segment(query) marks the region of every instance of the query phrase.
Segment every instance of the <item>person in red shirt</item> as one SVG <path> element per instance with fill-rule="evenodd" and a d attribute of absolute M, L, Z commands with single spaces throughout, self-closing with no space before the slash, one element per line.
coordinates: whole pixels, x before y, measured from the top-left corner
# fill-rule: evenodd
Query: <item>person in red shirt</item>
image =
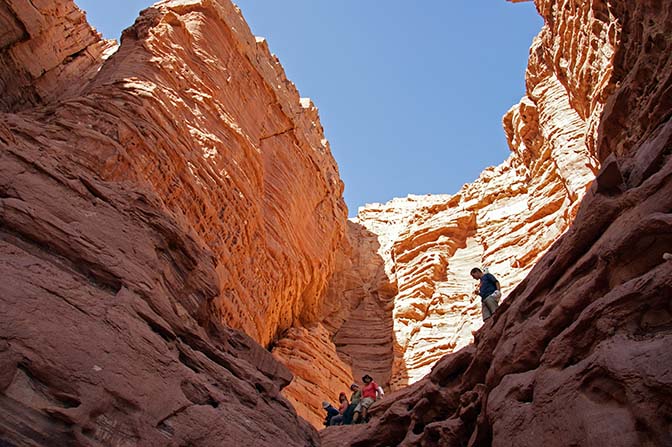
<path fill-rule="evenodd" d="M 339 409 L 338 407 L 339 414 L 332 417 L 329 425 L 333 426 L 334 425 L 343 425 L 344 421 L 344 414 L 349 405 L 349 403 L 345 393 L 341 392 L 339 395 Z"/>
<path fill-rule="evenodd" d="M 382 389 L 379 385 L 375 383 L 370 375 L 367 374 L 362 377 L 362 380 L 365 384 L 362 390 L 362 398 L 359 405 L 361 410 L 361 417 L 363 421 L 368 421 L 368 410 L 371 405 L 380 397 L 381 399 L 384 394 Z"/>

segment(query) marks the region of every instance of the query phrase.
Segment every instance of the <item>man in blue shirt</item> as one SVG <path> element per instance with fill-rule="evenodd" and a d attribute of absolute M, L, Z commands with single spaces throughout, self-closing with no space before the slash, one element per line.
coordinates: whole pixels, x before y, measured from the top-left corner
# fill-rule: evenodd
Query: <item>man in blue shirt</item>
<path fill-rule="evenodd" d="M 476 292 L 481 296 L 482 304 L 482 310 L 483 322 L 493 315 L 498 306 L 499 299 L 501 298 L 501 294 L 500 285 L 497 279 L 490 273 L 484 273 L 478 268 L 473 268 L 470 273 L 473 278 L 480 281 Z"/>

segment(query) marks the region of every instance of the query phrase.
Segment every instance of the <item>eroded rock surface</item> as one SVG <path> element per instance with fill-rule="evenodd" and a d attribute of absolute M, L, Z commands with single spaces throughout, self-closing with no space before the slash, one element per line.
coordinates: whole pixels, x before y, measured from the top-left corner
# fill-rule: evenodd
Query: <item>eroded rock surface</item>
<path fill-rule="evenodd" d="M 57 2 L 45 1 L 5 0 L 0 6 L 0 85 L 3 91 L 0 100 L 0 111 L 15 111 L 29 108 L 44 102 L 77 94 L 96 73 L 104 61 L 117 47 L 114 41 L 104 40 L 88 24 L 83 13 L 71 1 Z"/>
<path fill-rule="evenodd" d="M 551 197 L 556 205 L 534 207 L 544 211 L 540 223 L 567 225 L 576 216 L 565 234 L 547 250 L 522 281 L 511 291 L 498 312 L 476 333 L 475 343 L 441 359 L 424 379 L 373 406 L 374 420 L 365 426 L 329 429 L 322 433 L 323 446 L 419 445 L 428 446 L 561 446 L 574 445 L 655 446 L 672 444 L 671 365 L 672 319 L 672 159 L 669 152 L 672 145 L 672 5 L 664 2 L 592 2 L 537 0 L 536 4 L 546 23 L 532 49 L 528 74 L 528 96 L 505 117 L 505 127 L 517 157 L 534 161 L 518 168 L 531 188 L 545 189 L 538 176 L 552 176 L 560 181 L 546 183 L 546 192 L 537 198 Z M 498 263 L 516 275 L 515 265 L 506 265 L 507 244 L 518 243 L 521 256 L 538 256 L 551 240 L 522 237 L 516 241 L 515 231 L 502 226 L 489 245 L 475 244 L 483 260 L 497 274 Z M 577 201 L 590 174 L 574 160 L 559 155 L 552 168 L 535 169 L 534 163 L 543 162 L 545 152 L 554 160 L 558 151 L 584 156 L 588 165 L 601 167 L 581 202 Z M 564 124 L 548 137 L 543 137 L 545 117 Z M 423 233 L 410 231 L 398 237 L 400 247 L 413 246 L 411 237 Z M 506 163 L 480 178 L 499 179 L 506 174 Z M 570 112 L 566 120 L 541 98 L 556 98 L 559 109 Z M 521 221 L 521 234 L 534 231 L 532 218 Z M 408 207 L 409 199 L 388 204 L 387 209 Z M 398 265 L 394 268 L 400 292 L 404 289 Z M 407 257 L 424 254 L 430 260 L 431 250 L 425 247 Z M 529 205 L 516 213 L 530 216 Z M 419 290 L 432 288 L 415 279 Z M 554 141 L 564 140 L 569 146 L 554 146 Z M 440 245 L 428 236 L 430 248 Z M 464 239 L 465 230 L 452 230 Z M 409 251 L 395 252 L 395 260 Z M 564 174 L 579 171 L 579 178 Z M 450 272 L 451 257 L 444 260 Z M 372 211 L 383 217 L 385 209 Z M 453 237 L 443 239 L 448 246 Z"/>
<path fill-rule="evenodd" d="M 264 347 L 290 328 L 318 322 L 327 279 L 344 232 L 346 211 L 341 195 L 342 184 L 312 102 L 301 98 L 262 39 L 253 37 L 235 6 L 227 1 L 166 0 L 144 11 L 133 26 L 124 32 L 119 50 L 105 61 L 111 46 L 92 30 L 72 2 L 0 1 L 2 60 L 3 99 L 0 120 L 0 243 L 2 276 L 0 310 L 0 439 L 15 445 L 317 445 L 316 431 L 297 416 L 280 391 L 293 377 Z"/>
<path fill-rule="evenodd" d="M 298 414 L 318 429 L 324 427 L 325 412 L 322 407 L 322 401 L 329 401 L 337 407 L 339 391 L 346 392 L 353 380 L 350 364 L 342 359 L 337 352 L 330 333 L 320 323 L 309 327 L 299 327 L 290 329 L 278 342 L 272 351 L 274 356 L 294 373 L 294 379 L 283 391 L 283 395 L 291 402 Z"/>
<path fill-rule="evenodd" d="M 615 86 L 612 76 L 618 27 L 613 18 L 596 6 L 594 12 L 577 9 L 574 13 L 558 12 L 562 25 L 558 31 L 547 24 L 532 45 L 526 79 L 527 95 L 502 118 L 512 155 L 499 166 L 486 169 L 476 181 L 466 185 L 455 195 L 415 196 L 362 207 L 355 222 L 378 237 L 380 247 L 354 268 L 383 259 L 388 280 L 396 289 L 392 318 L 395 353 L 390 384 L 393 390 L 424 377 L 442 356 L 471 343 L 473 331 L 481 326 L 480 299 L 473 294 L 474 283 L 469 274 L 472 267 L 485 267 L 499 278 L 505 295 L 524 279 L 541 256 L 568 228 L 575 216 L 580 201 L 598 169 L 597 130 L 605 103 Z M 352 245 L 361 244 L 359 237 L 350 235 Z M 374 282 L 364 287 L 376 291 Z M 358 337 L 367 338 L 370 333 L 360 332 Z"/>

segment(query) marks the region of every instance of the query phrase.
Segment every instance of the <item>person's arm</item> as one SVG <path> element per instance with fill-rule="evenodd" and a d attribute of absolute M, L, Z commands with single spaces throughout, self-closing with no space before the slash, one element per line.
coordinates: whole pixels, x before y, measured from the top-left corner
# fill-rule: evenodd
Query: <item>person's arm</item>
<path fill-rule="evenodd" d="M 381 386 L 377 386 L 376 390 L 378 397 L 376 398 L 381 399 L 384 397 L 384 391 L 382 387 Z"/>
<path fill-rule="evenodd" d="M 494 283 L 496 290 L 501 291 L 499 282 L 495 276 L 489 273 L 488 272 L 487 277 L 488 282 Z"/>

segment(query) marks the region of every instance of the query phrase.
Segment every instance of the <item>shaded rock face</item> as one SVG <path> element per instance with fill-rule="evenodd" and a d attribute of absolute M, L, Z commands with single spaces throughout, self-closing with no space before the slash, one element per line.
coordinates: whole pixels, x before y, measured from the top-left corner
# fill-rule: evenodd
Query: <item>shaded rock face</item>
<path fill-rule="evenodd" d="M 273 349 L 273 356 L 288 368 L 294 375 L 292 382 L 283 390 L 283 394 L 293 406 L 299 415 L 317 428 L 323 428 L 326 414 L 322 407 L 322 402 L 326 400 L 338 407 L 338 392 L 346 392 L 353 380 L 350 363 L 344 361 L 338 353 L 329 333 L 321 323 L 308 327 L 299 327 L 290 329 L 277 343 Z"/>
<path fill-rule="evenodd" d="M 573 110 L 565 125 L 551 135 L 573 144 L 572 153 L 586 154 L 586 165 L 601 166 L 581 201 L 563 206 L 568 219 L 576 215 L 567 232 L 548 248 L 524 279 L 510 293 L 494 316 L 475 335 L 475 343 L 441 359 L 424 379 L 373 406 L 374 420 L 365 426 L 322 432 L 323 446 L 421 446 L 556 446 L 579 445 L 641 446 L 672 445 L 672 376 L 668 373 L 672 358 L 672 185 L 672 120 L 672 5 L 665 2 L 588 2 L 537 0 L 536 5 L 546 22 L 532 49 L 528 74 L 528 96 L 504 118 L 507 134 L 514 147 L 514 157 L 535 159 L 552 140 L 539 133 L 545 116 L 558 120 L 541 98 L 555 98 Z M 543 174 L 560 177 L 565 200 L 580 199 L 583 181 L 561 174 L 575 171 L 580 164 L 565 159 L 554 162 L 555 170 L 543 169 Z M 575 129 L 582 120 L 582 132 L 561 137 L 561 130 Z M 406 206 L 406 200 L 388 204 L 387 208 Z M 500 244 L 511 240 L 502 233 L 495 241 Z M 506 249 L 482 258 L 497 259 Z M 556 91 L 561 88 L 567 93 L 563 101 Z M 494 171 L 503 173 L 508 162 Z M 395 271 L 401 294 L 398 266 Z M 577 137 L 585 146 L 576 147 Z"/>
<path fill-rule="evenodd" d="M 123 36 L 121 48 L 105 62 L 112 44 L 101 40 L 72 2 L 7 1 L 0 2 L 3 93 L 0 118 L 0 373 L 0 440 L 7 445 L 317 445 L 316 431 L 301 419 L 279 391 L 291 382 L 293 374 L 261 346 L 276 342 L 290 327 L 318 323 L 325 285 L 345 230 L 346 210 L 341 197 L 342 185 L 313 104 L 299 96 L 263 40 L 253 37 L 236 8 L 227 1 L 166 1 L 144 11 Z"/>

